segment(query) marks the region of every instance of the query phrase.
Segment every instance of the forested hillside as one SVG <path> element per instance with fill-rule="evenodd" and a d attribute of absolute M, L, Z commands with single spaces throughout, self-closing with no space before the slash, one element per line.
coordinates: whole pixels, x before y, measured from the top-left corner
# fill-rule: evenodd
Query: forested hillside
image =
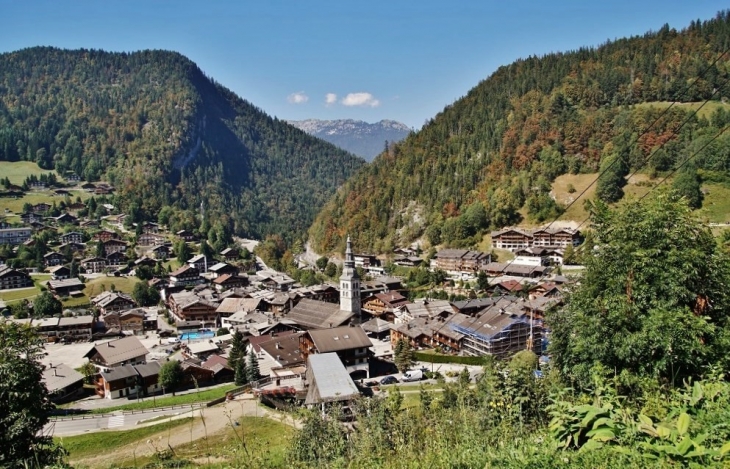
<path fill-rule="evenodd" d="M 606 194 L 605 201 L 621 197 L 621 184 L 628 171 L 641 168 L 653 176 L 671 171 L 708 142 L 730 121 L 730 108 L 723 103 L 730 93 L 727 83 L 730 64 L 730 14 L 722 12 L 714 20 L 694 22 L 681 32 L 665 26 L 642 36 L 609 42 L 599 47 L 518 60 L 503 67 L 433 118 L 423 129 L 390 148 L 339 190 L 318 216 L 309 232 L 314 248 L 321 252 L 341 249 L 344 235 L 349 233 L 358 249 L 388 252 L 394 245 L 411 241 L 424 234 L 432 244 L 445 243 L 454 246 L 475 244 L 484 230 L 520 222 L 523 216 L 540 223 L 562 212 L 549 193 L 554 177 L 566 173 L 594 172 L 611 161 L 618 159 L 616 180 L 607 181 L 615 186 L 597 193 Z M 723 134 L 699 154 L 683 171 L 700 171 L 702 177 L 723 181 L 730 166 L 730 135 Z M 694 117 L 696 106 L 669 106 L 669 102 L 698 103 L 713 101 Z"/>
<path fill-rule="evenodd" d="M 52 48 L 33 48 L 0 55 L 0 160 L 28 160 L 63 174 L 71 170 L 87 180 L 107 180 L 117 188 L 117 204 L 136 218 L 156 219 L 161 206 L 173 206 L 163 217 L 179 227 L 191 228 L 201 224 L 196 218 L 202 202 L 207 216 L 207 225 L 258 238 L 275 232 L 289 239 L 302 235 L 319 209 L 341 184 L 364 164 L 362 160 L 270 116 L 204 75 L 194 63 L 177 53 L 162 51 L 112 53 L 94 50 L 63 50 Z"/>

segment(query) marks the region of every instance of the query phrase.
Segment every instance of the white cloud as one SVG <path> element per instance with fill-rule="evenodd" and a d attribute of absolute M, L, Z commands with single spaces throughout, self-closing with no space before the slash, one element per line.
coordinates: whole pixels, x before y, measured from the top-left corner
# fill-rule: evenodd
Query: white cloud
<path fill-rule="evenodd" d="M 341 100 L 341 104 L 345 106 L 362 106 L 377 107 L 380 105 L 380 101 L 371 94 L 366 92 L 359 92 L 357 93 L 350 93 Z"/>
<path fill-rule="evenodd" d="M 288 102 L 294 104 L 302 104 L 306 103 L 309 99 L 309 98 L 303 91 L 299 91 L 291 94 L 287 97 Z"/>
<path fill-rule="evenodd" d="M 334 93 L 327 93 L 325 97 L 325 101 L 326 105 L 331 105 L 337 102 L 337 95 Z"/>

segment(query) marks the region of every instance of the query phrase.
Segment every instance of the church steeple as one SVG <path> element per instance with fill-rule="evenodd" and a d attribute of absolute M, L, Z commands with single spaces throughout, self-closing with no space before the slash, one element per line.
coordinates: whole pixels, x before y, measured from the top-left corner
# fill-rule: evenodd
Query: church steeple
<path fill-rule="evenodd" d="M 340 278 L 340 309 L 344 311 L 355 313 L 355 321 L 359 322 L 361 313 L 360 282 L 359 276 L 355 267 L 354 256 L 352 250 L 352 243 L 348 235 L 346 246 L 345 259 L 342 274 Z"/>

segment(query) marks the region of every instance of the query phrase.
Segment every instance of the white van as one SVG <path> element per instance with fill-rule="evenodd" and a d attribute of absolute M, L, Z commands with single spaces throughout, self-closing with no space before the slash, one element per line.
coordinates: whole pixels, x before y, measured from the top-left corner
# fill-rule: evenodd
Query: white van
<path fill-rule="evenodd" d="M 419 381 L 423 379 L 423 371 L 419 370 L 412 370 L 404 373 L 403 376 L 402 381 L 404 382 Z"/>

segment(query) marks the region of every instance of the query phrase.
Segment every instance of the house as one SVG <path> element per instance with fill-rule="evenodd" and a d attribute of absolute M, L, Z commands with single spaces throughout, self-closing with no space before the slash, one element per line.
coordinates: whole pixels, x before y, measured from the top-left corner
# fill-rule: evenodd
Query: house
<path fill-rule="evenodd" d="M 364 372 L 369 378 L 369 354 L 368 350 L 373 344 L 363 329 L 359 326 L 345 326 L 328 329 L 311 330 L 300 336 L 300 348 L 305 360 L 310 354 L 329 353 L 335 353 L 339 358 L 349 373 Z"/>
<path fill-rule="evenodd" d="M 491 255 L 488 253 L 458 249 L 443 249 L 436 254 L 435 264 L 437 268 L 450 273 L 469 273 L 473 274 L 483 269 L 491 260 Z"/>
<path fill-rule="evenodd" d="M 123 241 L 116 239 L 109 239 L 109 240 L 102 242 L 103 247 L 105 255 L 108 257 L 110 254 L 120 252 L 125 253 L 128 247 L 127 243 Z"/>
<path fill-rule="evenodd" d="M 107 313 L 102 318 L 107 329 L 115 329 L 121 332 L 130 332 L 135 335 L 141 335 L 145 330 L 144 324 L 145 312 L 138 310 L 130 310 L 126 311 L 120 311 Z"/>
<path fill-rule="evenodd" d="M 96 190 L 96 185 L 92 183 L 88 182 L 86 183 L 85 183 L 80 186 L 84 191 L 89 192 L 94 192 L 95 188 Z"/>
<path fill-rule="evenodd" d="M 84 235 L 79 232 L 73 231 L 60 235 L 59 239 L 62 244 L 71 243 L 77 243 L 81 244 L 84 240 Z"/>
<path fill-rule="evenodd" d="M 72 224 L 77 225 L 78 223 L 78 218 L 68 213 L 64 213 L 56 217 L 52 217 L 52 218 L 55 222 L 57 225 L 68 224 Z"/>
<path fill-rule="evenodd" d="M 52 205 L 47 203 L 41 202 L 42 203 L 34 204 L 32 208 L 34 213 L 41 214 L 43 214 L 51 210 L 52 206 Z"/>
<path fill-rule="evenodd" d="M 370 254 L 353 254 L 354 261 L 356 267 L 360 267 L 367 270 L 371 267 L 380 267 L 381 263 L 379 259 L 374 255 Z"/>
<path fill-rule="evenodd" d="M 496 249 L 514 250 L 533 246 L 533 240 L 532 231 L 516 228 L 505 228 L 491 233 L 492 243 Z"/>
<path fill-rule="evenodd" d="M 3 244 L 17 245 L 22 244 L 31 238 L 32 233 L 32 229 L 29 227 L 22 227 L 20 228 L 4 228 L 0 229 L 0 245 Z M 30 224 L 33 220 L 25 222 Z"/>
<path fill-rule="evenodd" d="M 494 291 L 497 294 L 513 294 L 522 292 L 524 289 L 524 285 L 516 280 L 509 280 L 496 284 Z"/>
<path fill-rule="evenodd" d="M 512 262 L 513 264 L 538 266 L 559 265 L 563 264 L 564 249 L 550 247 L 546 248 L 534 246 L 536 247 L 525 248 L 519 249 L 515 251 L 515 258 Z"/>
<path fill-rule="evenodd" d="M 416 318 L 423 317 L 432 318 L 440 317 L 445 318 L 455 313 L 454 309 L 448 301 L 444 300 L 425 300 L 412 303 L 404 304 L 395 311 L 395 324 L 406 323 Z"/>
<path fill-rule="evenodd" d="M 146 357 L 149 352 L 143 344 L 134 336 L 128 336 L 123 338 L 95 345 L 91 350 L 84 355 L 84 358 L 88 358 L 93 363 L 101 367 L 111 368 L 128 364 L 142 364 L 146 362 Z"/>
<path fill-rule="evenodd" d="M 233 381 L 235 376 L 234 370 L 228 366 L 227 359 L 222 357 L 219 355 L 210 355 L 206 361 L 201 364 L 202 367 L 211 370 L 213 373 L 213 380 L 218 383 Z"/>
<path fill-rule="evenodd" d="M 69 401 L 83 394 L 83 375 L 65 364 L 59 363 L 55 365 L 51 363 L 49 367 L 45 368 L 42 374 L 42 381 L 48 390 L 50 400 L 55 403 L 60 403 Z"/>
<path fill-rule="evenodd" d="M 389 336 L 392 324 L 392 323 L 382 319 L 378 317 L 374 317 L 361 325 L 361 328 L 370 336 L 382 340 L 386 339 Z"/>
<path fill-rule="evenodd" d="M 130 295 L 124 293 L 107 291 L 100 294 L 91 299 L 91 303 L 97 307 L 103 315 L 113 312 L 127 310 L 137 307 L 136 303 Z"/>
<path fill-rule="evenodd" d="M 224 274 L 215 278 L 212 282 L 217 291 L 225 291 L 233 288 L 237 288 L 244 287 L 248 285 L 248 277 L 244 276 L 232 275 L 228 274 Z"/>
<path fill-rule="evenodd" d="M 142 233 L 147 234 L 154 234 L 159 233 L 160 229 L 159 230 L 159 225 L 156 223 L 147 221 L 142 224 Z"/>
<path fill-rule="evenodd" d="M 82 243 L 71 242 L 63 244 L 58 246 L 59 251 L 64 253 L 69 252 L 73 254 L 79 253 L 83 253 L 86 249 L 86 245 Z"/>
<path fill-rule="evenodd" d="M 204 279 L 200 275 L 200 271 L 197 269 L 188 265 L 184 265 L 170 274 L 170 281 L 172 286 L 179 286 L 196 285 L 204 282 Z"/>
<path fill-rule="evenodd" d="M 113 252 L 107 256 L 106 261 L 108 267 L 115 267 L 126 266 L 128 262 L 127 255 L 123 252 Z"/>
<path fill-rule="evenodd" d="M 181 230 L 177 232 L 176 231 L 176 236 L 186 242 L 190 242 L 195 240 L 195 235 L 191 232 L 187 230 Z"/>
<path fill-rule="evenodd" d="M 47 284 L 49 290 L 55 295 L 59 297 L 77 296 L 81 296 L 85 287 L 84 283 L 78 278 L 75 277 L 62 280 L 49 280 Z"/>
<path fill-rule="evenodd" d="M 200 341 L 187 344 L 183 344 L 183 355 L 189 358 L 195 358 L 203 361 L 212 355 L 220 352 L 218 345 L 212 340 L 207 341 Z"/>
<path fill-rule="evenodd" d="M 393 260 L 394 264 L 399 266 L 414 267 L 418 267 L 423 263 L 423 259 L 417 256 L 395 256 Z"/>
<path fill-rule="evenodd" d="M 157 245 L 150 250 L 151 255 L 156 259 L 161 260 L 167 260 L 170 255 L 170 248 L 166 245 Z"/>
<path fill-rule="evenodd" d="M 220 252 L 221 257 L 227 262 L 233 262 L 239 259 L 240 255 L 239 251 L 236 249 L 231 248 L 227 248 Z"/>
<path fill-rule="evenodd" d="M 216 311 L 222 318 L 227 318 L 238 312 L 246 313 L 254 311 L 258 309 L 261 300 L 257 298 L 224 298 L 221 302 Z"/>
<path fill-rule="evenodd" d="M 347 403 L 356 399 L 360 394 L 358 389 L 345 367 L 335 353 L 311 354 L 307 360 L 306 382 L 308 383 L 307 396 L 304 404 L 310 407 L 318 406 L 324 413 L 328 405 L 335 403 Z"/>
<path fill-rule="evenodd" d="M 40 214 L 35 213 L 31 212 L 26 212 L 20 215 L 20 217 L 21 221 L 26 224 L 37 223 L 39 223 L 43 221 L 44 217 Z"/>
<path fill-rule="evenodd" d="M 183 385 L 193 386 L 197 386 L 202 384 L 206 384 L 214 382 L 214 377 L 215 373 L 211 370 L 202 366 L 199 359 L 191 359 L 189 360 L 185 360 L 180 363 L 183 371 Z"/>
<path fill-rule="evenodd" d="M 157 261 L 156 260 L 146 256 L 144 256 L 134 261 L 134 265 L 136 269 L 137 268 L 141 266 L 145 266 L 153 268 L 157 265 Z"/>
<path fill-rule="evenodd" d="M 198 270 L 199 272 L 203 273 L 207 272 L 208 260 L 204 255 L 200 254 L 193 257 L 187 261 L 187 265 Z"/>
<path fill-rule="evenodd" d="M 274 273 L 270 273 L 272 274 L 262 276 L 260 281 L 266 288 L 272 291 L 279 291 L 284 292 L 288 291 L 295 282 L 292 278 L 284 274 Z"/>
<path fill-rule="evenodd" d="M 51 274 L 51 279 L 56 280 L 61 280 L 69 278 L 71 272 L 69 268 L 63 265 L 57 265 L 59 266 L 52 267 L 48 270 Z"/>
<path fill-rule="evenodd" d="M 207 269 L 213 274 L 213 278 L 216 278 L 220 276 L 225 275 L 233 276 L 238 274 L 238 268 L 234 266 L 224 262 L 220 262 L 215 264 Z"/>
<path fill-rule="evenodd" d="M 109 241 L 113 239 L 118 239 L 119 235 L 115 232 L 108 230 L 104 229 L 95 233 L 92 237 L 93 240 L 102 242 L 103 243 Z"/>
<path fill-rule="evenodd" d="M 58 322 L 57 331 L 57 337 L 62 340 L 84 340 L 89 341 L 92 337 L 92 332 L 94 321 L 94 317 L 90 315 L 87 316 L 61 317 Z"/>
<path fill-rule="evenodd" d="M 43 256 L 45 267 L 57 266 L 63 264 L 65 261 L 65 256 L 58 252 L 52 251 L 47 253 Z"/>
<path fill-rule="evenodd" d="M 147 364 L 127 364 L 102 371 L 99 375 L 96 385 L 96 391 L 98 395 L 104 398 L 111 399 L 134 396 L 144 396 L 152 394 L 160 389 L 158 382 L 159 373 L 161 366 L 159 362 L 151 362 Z"/>
<path fill-rule="evenodd" d="M 338 327 L 349 322 L 354 317 L 354 313 L 341 310 L 339 304 L 330 303 L 308 299 L 303 299 L 283 317 L 293 322 L 304 330 Z"/>
<path fill-rule="evenodd" d="M 37 330 L 38 334 L 44 336 L 49 341 L 55 341 L 57 334 L 58 330 L 59 318 L 53 317 L 47 318 L 40 318 L 32 320 L 32 325 Z"/>
<path fill-rule="evenodd" d="M 249 337 L 249 350 L 252 348 L 259 361 L 259 369 L 262 376 L 271 376 L 273 370 L 300 365 L 304 362 L 300 347 L 300 338 L 302 333 L 289 332 L 271 333 L 256 337 Z"/>
<path fill-rule="evenodd" d="M 219 318 L 216 312 L 218 305 L 215 303 L 200 297 L 193 292 L 183 291 L 171 294 L 168 299 L 168 306 L 170 310 L 170 314 L 178 321 L 203 321 L 211 325 L 215 324 Z"/>
<path fill-rule="evenodd" d="M 366 298 L 363 302 L 362 311 L 367 313 L 375 317 L 381 318 L 387 321 L 393 322 L 395 318 L 395 310 L 400 307 L 411 302 L 398 292 L 392 291 L 385 293 L 377 293 Z"/>
<path fill-rule="evenodd" d="M 583 241 L 579 230 L 568 228 L 545 228 L 534 230 L 529 230 L 517 228 L 506 228 L 491 233 L 493 246 L 498 249 L 503 249 L 514 250 L 531 247 L 559 247 L 564 248 L 570 245 L 577 246 Z"/>
<path fill-rule="evenodd" d="M 483 270 L 490 275 L 500 276 L 505 275 L 512 276 L 536 278 L 542 276 L 551 269 L 549 267 L 538 265 L 531 265 L 519 264 L 512 262 L 503 263 L 497 262 L 490 262 Z"/>
<path fill-rule="evenodd" d="M 163 245 L 167 242 L 165 236 L 149 232 L 151 233 L 146 233 L 140 234 L 137 238 L 137 244 L 140 246 L 156 246 Z"/>
<path fill-rule="evenodd" d="M 91 257 L 81 260 L 80 264 L 86 273 L 103 273 L 107 266 L 107 260 L 103 258 L 99 257 Z"/>

